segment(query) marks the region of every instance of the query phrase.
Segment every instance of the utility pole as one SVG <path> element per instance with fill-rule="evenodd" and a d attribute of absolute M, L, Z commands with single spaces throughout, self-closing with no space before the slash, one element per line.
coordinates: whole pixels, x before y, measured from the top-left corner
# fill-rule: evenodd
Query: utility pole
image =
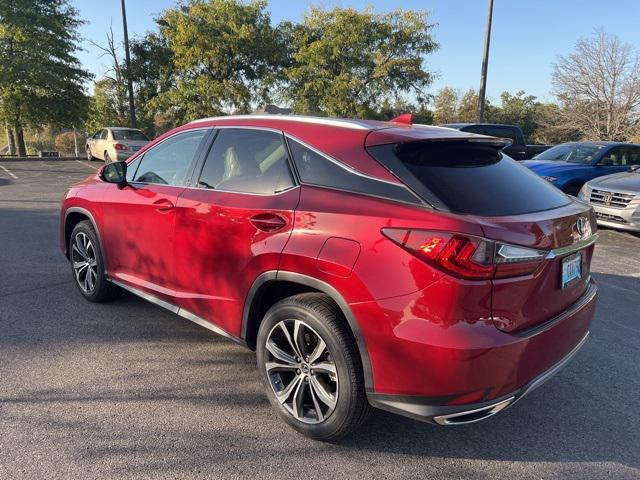
<path fill-rule="evenodd" d="M 480 123 L 484 122 L 485 98 L 488 63 L 490 43 L 492 20 L 493 4 L 493 0 L 488 0 L 488 7 L 486 23 L 486 28 L 484 42 L 484 49 L 481 72 L 480 86 L 478 100 L 478 118 Z"/>
<path fill-rule="evenodd" d="M 130 73 L 130 57 L 128 33 L 127 24 L 126 13 L 125 0 L 121 0 L 121 4 L 123 23 L 125 55 L 126 69 L 126 73 L 128 88 L 130 119 L 131 127 L 135 128 L 137 125 L 132 81 Z"/>

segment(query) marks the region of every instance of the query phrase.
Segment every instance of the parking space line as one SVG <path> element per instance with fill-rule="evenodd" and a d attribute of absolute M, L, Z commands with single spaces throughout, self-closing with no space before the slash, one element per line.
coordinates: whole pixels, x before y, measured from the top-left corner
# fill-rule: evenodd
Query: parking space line
<path fill-rule="evenodd" d="M 95 167 L 84 162 L 79 160 L 75 160 L 76 162 L 91 168 L 95 170 L 98 170 L 98 167 Z"/>
<path fill-rule="evenodd" d="M 14 179 L 18 179 L 18 178 L 15 174 L 10 171 L 5 167 L 1 165 L 0 164 L 0 169 L 2 169 L 4 171 Z"/>

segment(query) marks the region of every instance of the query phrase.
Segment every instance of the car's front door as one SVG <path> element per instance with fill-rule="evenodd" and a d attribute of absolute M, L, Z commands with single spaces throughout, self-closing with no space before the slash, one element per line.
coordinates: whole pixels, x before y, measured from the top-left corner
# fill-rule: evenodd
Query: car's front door
<path fill-rule="evenodd" d="M 296 186 L 290 168 L 290 161 L 282 133 L 277 131 L 247 128 L 220 128 L 204 160 L 203 166 L 194 173 L 194 182 L 179 196 L 176 210 L 175 271 L 177 281 L 176 302 L 185 310 L 214 323 L 236 336 L 240 335 L 242 311 L 247 294 L 254 280 L 263 272 L 277 270 L 280 257 L 292 230 L 295 210 L 299 200 L 299 190 Z"/>
<path fill-rule="evenodd" d="M 173 301 L 173 259 L 175 208 L 178 196 L 186 186 L 193 164 L 208 130 L 200 129 L 176 134 L 157 144 L 128 166 L 128 184 L 123 188 L 110 184 L 103 200 L 104 216 L 103 241 L 105 245 L 108 277 L 137 288 L 167 301 Z"/>

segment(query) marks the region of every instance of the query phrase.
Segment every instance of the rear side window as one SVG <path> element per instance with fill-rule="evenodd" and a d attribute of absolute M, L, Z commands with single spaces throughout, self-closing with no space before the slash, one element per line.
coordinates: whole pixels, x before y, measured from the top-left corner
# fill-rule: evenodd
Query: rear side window
<path fill-rule="evenodd" d="M 303 183 L 370 195 L 399 201 L 419 204 L 424 203 L 405 187 L 400 185 L 395 185 L 359 174 L 317 152 L 295 140 L 288 138 L 288 142 L 300 179 Z"/>
<path fill-rule="evenodd" d="M 485 125 L 485 134 L 489 136 L 511 139 L 514 143 L 520 143 L 519 137 L 515 129 L 503 126 L 491 125 Z"/>
<path fill-rule="evenodd" d="M 286 190 L 294 185 L 289 166 L 288 154 L 282 134 L 270 131 L 244 128 L 240 129 L 232 128 L 228 129 L 220 129 L 208 154 L 198 182 L 198 187 L 243 193 L 264 194 L 273 194 Z"/>
<path fill-rule="evenodd" d="M 493 146 L 473 142 L 443 141 L 384 145 L 368 148 L 372 155 L 430 203 L 457 213 L 491 216 L 514 215 L 556 208 L 570 203 L 567 196 L 526 168 L 502 153 Z"/>

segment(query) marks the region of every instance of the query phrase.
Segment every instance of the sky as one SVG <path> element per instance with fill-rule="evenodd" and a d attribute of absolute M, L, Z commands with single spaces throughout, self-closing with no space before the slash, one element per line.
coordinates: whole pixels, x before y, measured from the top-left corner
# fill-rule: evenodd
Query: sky
<path fill-rule="evenodd" d="M 494 0 L 494 10 L 487 85 L 488 99 L 498 100 L 501 92 L 522 90 L 544 101 L 553 100 L 551 80 L 552 65 L 558 56 L 570 53 L 579 38 L 591 36 L 598 28 L 613 34 L 640 49 L 640 0 Z M 478 89 L 479 82 L 487 6 L 487 0 L 377 0 L 365 1 L 339 0 L 335 1 L 271 0 L 268 7 L 274 25 L 283 20 L 299 21 L 310 6 L 364 8 L 369 5 L 377 12 L 387 12 L 396 8 L 430 11 L 430 21 L 435 24 L 433 35 L 441 48 L 425 57 L 425 66 L 438 75 L 427 93 L 434 93 L 446 85 L 464 91 L 471 88 Z M 88 40 L 105 45 L 106 34 L 112 21 L 116 40 L 122 40 L 122 20 L 120 10 L 120 0 L 71 0 L 86 23 L 81 29 L 83 51 L 79 52 L 80 60 L 87 69 L 99 78 L 105 72 L 108 62 Z M 165 9 L 176 5 L 176 0 L 127 0 L 127 14 L 130 38 L 143 35 L 147 31 L 155 29 L 154 18 Z"/>

